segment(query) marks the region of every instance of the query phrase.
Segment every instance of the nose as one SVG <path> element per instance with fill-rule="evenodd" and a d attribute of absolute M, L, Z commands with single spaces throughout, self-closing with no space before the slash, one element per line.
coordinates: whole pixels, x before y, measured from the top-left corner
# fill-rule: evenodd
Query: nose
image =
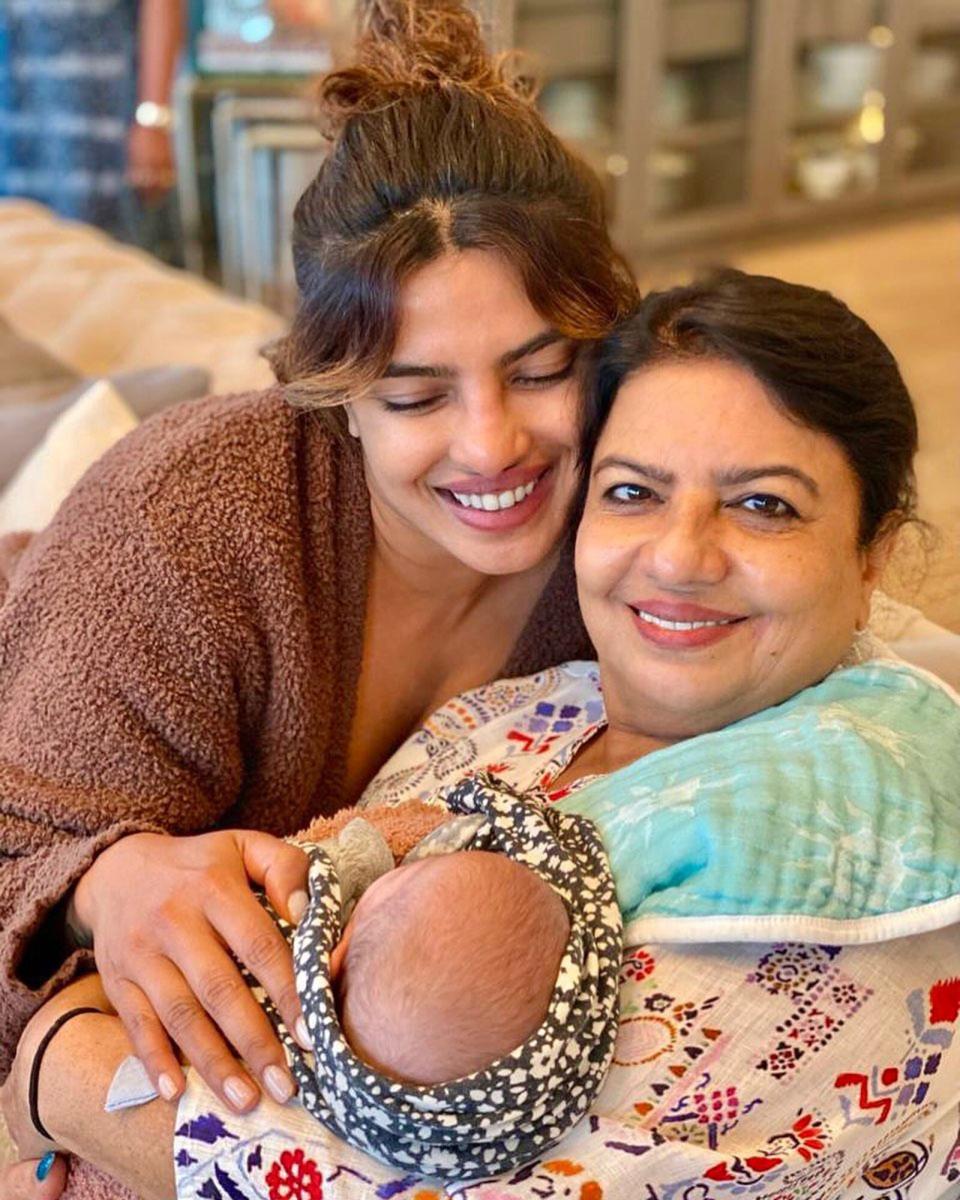
<path fill-rule="evenodd" d="M 507 390 L 499 380 L 492 380 L 465 393 L 456 418 L 457 423 L 450 453 L 453 461 L 475 474 L 491 478 L 524 459 L 528 453 L 531 443 L 530 432 L 516 406 L 512 404 Z"/>
<path fill-rule="evenodd" d="M 721 517 L 714 505 L 691 503 L 668 507 L 657 526 L 643 546 L 642 563 L 651 580 L 666 588 L 691 589 L 720 582 L 727 574 L 729 562 Z"/>

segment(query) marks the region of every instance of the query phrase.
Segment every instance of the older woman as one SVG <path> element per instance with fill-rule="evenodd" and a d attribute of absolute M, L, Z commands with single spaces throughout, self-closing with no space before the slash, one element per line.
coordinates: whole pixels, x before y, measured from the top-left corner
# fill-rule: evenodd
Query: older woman
<path fill-rule="evenodd" d="M 468 1194 L 481 1200 L 567 1195 L 695 1200 L 742 1195 L 854 1200 L 923 1178 L 923 1196 L 950 1198 L 960 1177 L 960 822 L 957 811 L 960 710 L 956 696 L 931 676 L 896 661 L 859 631 L 897 528 L 911 516 L 916 420 L 895 362 L 869 328 L 829 295 L 771 280 L 728 273 L 706 284 L 653 296 L 600 353 L 589 398 L 584 448 L 587 488 L 576 556 L 581 603 L 600 663 L 575 663 L 475 690 L 440 708 L 383 769 L 365 795 L 368 804 L 416 797 L 462 803 L 465 789 L 510 787 L 595 818 L 610 850 L 630 944 L 623 966 L 622 1021 L 614 1065 L 591 1117 L 544 1159 Z M 124 1117 L 139 1160 L 110 1143 L 109 1120 L 75 1112 L 76 1076 L 64 1067 L 96 1037 L 107 1039 L 110 1052 L 91 1061 L 89 1080 L 103 1089 L 127 1046 L 109 1017 L 70 1023 L 48 1046 L 47 1079 L 62 1078 L 63 1095 L 41 1075 L 40 1108 L 51 1131 L 80 1151 L 100 1146 L 103 1162 L 152 1196 L 172 1195 L 169 1143 L 176 1123 L 175 1163 L 180 1197 L 314 1195 L 329 1186 L 342 1196 L 435 1194 L 353 1151 L 295 1109 L 263 1101 L 256 1137 L 194 1076 L 177 1117 L 155 1103 Z"/>

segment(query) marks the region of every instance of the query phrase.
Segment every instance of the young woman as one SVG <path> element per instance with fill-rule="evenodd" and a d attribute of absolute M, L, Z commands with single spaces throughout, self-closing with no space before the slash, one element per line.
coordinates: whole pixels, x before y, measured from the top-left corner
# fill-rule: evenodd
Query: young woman
<path fill-rule="evenodd" d="M 296 212 L 295 259 L 303 302 L 290 334 L 273 353 L 282 387 L 263 394 L 211 399 L 166 415 L 133 436 L 90 473 L 0 587 L 0 1072 L 6 1075 L 21 1029 L 38 1004 L 94 962 L 160 1092 L 172 1100 L 184 1084 L 172 1037 L 226 1102 L 241 1111 L 257 1103 L 259 1083 L 280 1100 L 294 1090 L 280 1046 L 231 962 L 229 949 L 255 971 L 294 1028 L 299 1014 L 289 953 L 249 891 L 260 881 L 284 912 L 303 904 L 304 856 L 278 839 L 313 815 L 354 800 L 385 759 L 435 706 L 465 688 L 588 653 L 563 536 L 576 476 L 576 360 L 581 346 L 608 330 L 637 299 L 633 279 L 608 242 L 599 183 L 544 126 L 523 86 L 487 56 L 476 20 L 455 0 L 378 0 L 367 5 L 355 66 L 328 77 L 319 94 L 333 144 Z"/>

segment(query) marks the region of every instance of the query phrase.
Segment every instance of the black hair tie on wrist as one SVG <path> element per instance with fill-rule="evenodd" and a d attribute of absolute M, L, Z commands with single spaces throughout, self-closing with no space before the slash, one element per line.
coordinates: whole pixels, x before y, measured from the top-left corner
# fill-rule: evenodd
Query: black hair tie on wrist
<path fill-rule="evenodd" d="M 69 1020 L 79 1015 L 90 1013 L 105 1015 L 102 1009 L 87 1006 L 72 1009 L 61 1015 L 45 1033 L 38 1047 L 31 1065 L 28 1092 L 29 1115 L 35 1130 L 43 1137 L 51 1142 L 55 1140 L 41 1122 L 38 1109 L 39 1072 L 43 1056 L 54 1036 Z"/>

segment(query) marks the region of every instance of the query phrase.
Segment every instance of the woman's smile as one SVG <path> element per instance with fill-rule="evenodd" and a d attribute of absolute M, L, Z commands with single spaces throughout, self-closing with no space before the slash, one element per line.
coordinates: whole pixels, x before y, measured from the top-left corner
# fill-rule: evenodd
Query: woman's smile
<path fill-rule="evenodd" d="M 471 528 L 493 532 L 513 530 L 527 523 L 539 512 L 550 496 L 554 474 L 550 466 L 528 468 L 513 468 L 492 479 L 458 480 L 434 489 L 456 518 Z"/>
<path fill-rule="evenodd" d="M 749 618 L 745 615 L 738 615 L 690 603 L 656 599 L 646 599 L 627 604 L 634 618 L 635 626 L 640 635 L 654 645 L 670 650 L 697 649 L 713 645 L 737 632 Z"/>

